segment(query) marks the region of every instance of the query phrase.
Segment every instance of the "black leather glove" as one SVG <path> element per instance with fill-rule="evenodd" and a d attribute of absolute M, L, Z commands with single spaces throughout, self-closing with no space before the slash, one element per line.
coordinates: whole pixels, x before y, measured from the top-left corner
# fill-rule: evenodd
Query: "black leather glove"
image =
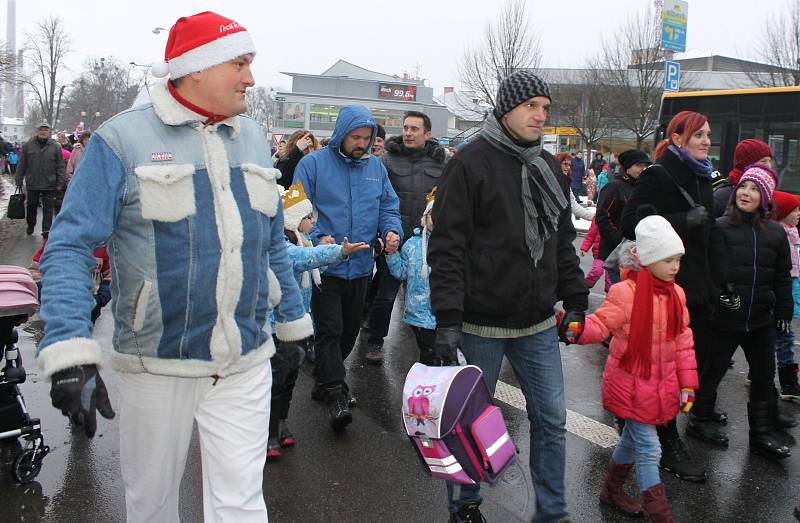
<path fill-rule="evenodd" d="M 785 335 L 790 333 L 791 327 L 791 320 L 786 320 L 778 319 L 776 322 L 776 328 L 779 334 Z"/>
<path fill-rule="evenodd" d="M 719 304 L 721 308 L 731 311 L 734 311 L 739 309 L 741 305 L 741 299 L 739 295 L 735 293 L 732 285 L 729 284 L 726 286 L 726 290 L 721 293 L 719 299 Z"/>
<path fill-rule="evenodd" d="M 585 311 L 570 310 L 566 312 L 558 325 L 558 329 L 557 331 L 559 339 L 566 344 L 577 343 L 581 337 L 585 324 Z M 573 331 L 573 335 L 571 339 L 567 339 L 567 332 L 569 330 L 569 324 L 577 321 L 580 327 L 577 332 Z"/>
<path fill-rule="evenodd" d="M 710 216 L 704 205 L 699 205 L 687 211 L 686 220 L 687 228 L 691 229 L 702 226 L 709 222 Z"/>
<path fill-rule="evenodd" d="M 432 357 L 433 365 L 440 365 L 445 366 L 458 364 L 458 351 L 461 347 L 462 333 L 460 326 L 452 326 L 450 327 L 439 327 L 436 329 L 434 349 Z"/>
<path fill-rule="evenodd" d="M 105 385 L 95 365 L 91 364 L 73 367 L 56 372 L 52 376 L 51 390 L 50 394 L 53 406 L 58 409 L 77 426 L 82 426 L 87 437 L 93 437 L 97 429 L 96 410 L 107 419 L 114 419 L 115 413 L 110 403 Z"/>

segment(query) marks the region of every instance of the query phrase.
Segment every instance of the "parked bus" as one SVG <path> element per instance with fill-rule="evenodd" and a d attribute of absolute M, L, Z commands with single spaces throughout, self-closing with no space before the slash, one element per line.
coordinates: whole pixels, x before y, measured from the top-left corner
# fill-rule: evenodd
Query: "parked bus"
<path fill-rule="evenodd" d="M 665 93 L 662 99 L 656 143 L 663 138 L 667 126 L 672 117 L 680 111 L 687 110 L 699 112 L 708 118 L 711 127 L 712 143 L 709 155 L 717 171 L 724 177 L 733 167 L 733 155 L 736 144 L 746 138 L 756 138 L 768 143 L 774 152 L 775 166 L 780 176 L 779 188 L 800 195 L 800 87 L 780 87 L 690 92 Z"/>

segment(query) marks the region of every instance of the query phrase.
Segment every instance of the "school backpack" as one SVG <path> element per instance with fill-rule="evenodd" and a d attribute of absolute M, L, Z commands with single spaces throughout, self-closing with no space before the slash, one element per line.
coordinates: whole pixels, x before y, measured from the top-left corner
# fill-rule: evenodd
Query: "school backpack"
<path fill-rule="evenodd" d="M 500 408 L 494 405 L 480 368 L 473 365 L 437 367 L 415 363 L 407 374 L 403 392 L 403 405 L 402 412 L 405 429 L 424 467 L 432 477 L 443 479 L 465 485 L 473 485 L 483 481 L 494 485 L 503 471 L 515 460 L 517 450 L 509 435 Z"/>

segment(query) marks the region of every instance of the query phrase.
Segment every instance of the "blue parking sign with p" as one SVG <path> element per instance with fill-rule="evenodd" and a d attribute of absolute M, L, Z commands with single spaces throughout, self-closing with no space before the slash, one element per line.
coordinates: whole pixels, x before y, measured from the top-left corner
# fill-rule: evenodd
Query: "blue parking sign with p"
<path fill-rule="evenodd" d="M 680 63 L 675 61 L 666 61 L 665 64 L 664 91 L 679 91 L 680 73 Z"/>

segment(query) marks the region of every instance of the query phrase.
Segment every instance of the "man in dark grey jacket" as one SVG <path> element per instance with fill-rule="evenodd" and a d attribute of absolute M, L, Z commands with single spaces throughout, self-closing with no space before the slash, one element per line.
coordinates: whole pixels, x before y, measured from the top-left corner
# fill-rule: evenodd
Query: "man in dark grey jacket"
<path fill-rule="evenodd" d="M 400 210 L 404 239 L 412 237 L 414 227 L 418 225 L 422 214 L 426 206 L 426 196 L 439 181 L 446 159 L 446 153 L 444 148 L 431 138 L 431 121 L 428 115 L 415 111 L 408 111 L 403 118 L 403 135 L 392 137 L 385 141 L 382 159 L 387 170 L 392 185 L 400 200 Z M 383 360 L 383 341 L 388 332 L 393 306 L 400 284 L 389 272 L 384 256 L 382 255 L 376 260 L 377 271 L 373 279 L 377 279 L 378 289 L 369 311 L 369 334 L 366 358 L 369 362 L 377 364 Z"/>
<path fill-rule="evenodd" d="M 22 186 L 24 180 L 27 191 L 27 205 L 26 214 L 28 235 L 33 234 L 37 219 L 37 211 L 40 199 L 43 207 L 42 232 L 49 231 L 53 218 L 53 209 L 56 192 L 63 187 L 65 175 L 65 164 L 60 145 L 50 137 L 50 126 L 46 123 L 42 123 L 37 128 L 36 135 L 23 145 L 18 164 L 15 180 L 18 187 Z"/>

